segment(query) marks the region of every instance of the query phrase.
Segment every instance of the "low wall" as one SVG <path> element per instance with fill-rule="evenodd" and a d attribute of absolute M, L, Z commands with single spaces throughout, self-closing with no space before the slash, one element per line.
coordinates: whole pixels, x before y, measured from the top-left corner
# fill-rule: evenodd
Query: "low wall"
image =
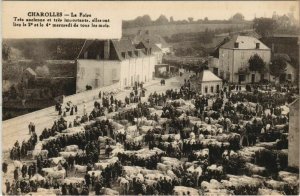
<path fill-rule="evenodd" d="M 112 85 L 99 88 L 83 92 L 69 96 L 64 97 L 64 102 L 66 102 L 70 101 L 74 104 L 80 104 L 84 102 L 88 102 L 97 99 L 100 91 L 103 92 L 117 91 L 121 89 L 119 89 L 119 84 L 117 83 Z M 6 131 L 8 131 L 8 129 L 12 129 L 15 124 L 19 124 L 22 123 L 27 124 L 32 121 L 37 119 L 41 116 L 47 115 L 52 112 L 54 112 L 55 108 L 56 107 L 52 106 L 34 112 L 19 116 L 2 122 L 2 129 Z"/>

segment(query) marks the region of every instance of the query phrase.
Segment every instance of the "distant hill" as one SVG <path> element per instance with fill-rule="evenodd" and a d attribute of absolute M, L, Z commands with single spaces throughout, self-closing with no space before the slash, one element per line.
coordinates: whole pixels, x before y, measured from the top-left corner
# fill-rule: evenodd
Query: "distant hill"
<path fill-rule="evenodd" d="M 123 35 L 126 36 L 130 36 L 136 34 L 140 30 L 149 30 L 151 33 L 158 34 L 164 37 L 169 37 L 173 35 L 173 34 L 184 33 L 191 33 L 202 32 L 206 30 L 206 29 L 210 30 L 221 29 L 226 29 L 230 28 L 237 29 L 248 29 L 252 26 L 252 22 L 247 22 L 243 23 L 230 23 L 224 24 L 226 23 L 217 24 L 219 23 L 207 24 L 192 23 L 184 24 L 176 24 L 156 25 L 147 26 L 123 28 Z"/>

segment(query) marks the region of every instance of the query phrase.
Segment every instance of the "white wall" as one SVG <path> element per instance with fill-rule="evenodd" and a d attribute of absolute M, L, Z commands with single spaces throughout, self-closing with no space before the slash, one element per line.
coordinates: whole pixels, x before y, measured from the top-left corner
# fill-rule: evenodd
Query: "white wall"
<path fill-rule="evenodd" d="M 237 83 L 239 79 L 238 71 L 241 67 L 248 67 L 249 65 L 248 60 L 249 62 L 250 57 L 256 54 L 257 54 L 263 59 L 267 66 L 269 65 L 271 57 L 271 50 L 266 50 L 248 49 L 250 50 L 244 49 L 226 49 L 220 48 L 219 51 L 219 64 L 220 70 L 224 71 L 225 75 L 227 74 L 225 73 L 230 73 L 229 81 Z M 246 82 L 251 82 L 251 74 L 256 74 L 255 75 L 255 82 L 259 82 L 261 78 L 259 73 L 252 72 L 252 73 L 248 75 L 246 75 Z M 264 78 L 269 79 L 269 76 L 266 72 Z"/>
<path fill-rule="evenodd" d="M 124 60 L 121 64 L 120 79 L 121 87 L 132 86 L 136 82 L 144 82 L 144 83 L 149 81 L 152 80 L 154 70 L 155 72 L 154 67 L 156 63 L 156 57 L 152 55 L 153 56 L 148 56 L 136 58 L 128 59 Z"/>
<path fill-rule="evenodd" d="M 81 92 L 86 90 L 86 85 L 90 85 L 94 88 L 92 89 L 105 86 L 113 84 L 115 82 L 120 80 L 120 67 L 121 63 L 120 61 L 102 60 L 81 59 L 77 59 L 77 67 L 76 88 L 76 92 Z"/>
<path fill-rule="evenodd" d="M 76 92 L 81 92 L 86 90 L 86 85 L 89 85 L 95 88 L 106 86 L 119 82 L 120 87 L 132 86 L 136 81 L 143 82 L 147 82 L 153 79 L 154 68 L 156 63 L 156 56 L 152 55 L 148 56 L 127 59 L 122 61 L 102 60 L 81 59 L 77 60 L 77 69 Z M 97 86 L 96 81 L 99 81 Z"/>
<path fill-rule="evenodd" d="M 213 94 L 217 93 L 217 85 L 219 85 L 219 91 L 222 90 L 222 81 L 214 81 L 212 82 L 202 82 L 201 85 L 201 94 L 206 95 L 204 94 Z M 205 93 L 205 89 L 207 86 L 207 91 L 208 89 L 207 93 Z M 211 92 L 211 87 L 213 87 L 213 92 Z"/>

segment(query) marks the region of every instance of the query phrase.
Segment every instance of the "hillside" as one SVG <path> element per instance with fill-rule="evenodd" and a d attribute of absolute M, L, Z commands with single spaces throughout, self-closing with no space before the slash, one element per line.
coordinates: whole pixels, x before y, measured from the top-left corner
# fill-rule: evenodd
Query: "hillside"
<path fill-rule="evenodd" d="M 223 24 L 205 24 L 194 23 L 190 24 L 175 24 L 159 25 L 147 26 L 139 27 L 123 28 L 123 35 L 126 36 L 130 36 L 134 35 L 140 30 L 148 30 L 153 33 L 158 34 L 164 37 L 169 37 L 173 35 L 173 34 L 184 33 L 191 33 L 202 32 L 206 30 L 206 29 L 210 30 L 221 29 L 226 29 L 230 28 L 235 29 L 249 29 L 251 25 L 251 23 L 247 23 Z"/>

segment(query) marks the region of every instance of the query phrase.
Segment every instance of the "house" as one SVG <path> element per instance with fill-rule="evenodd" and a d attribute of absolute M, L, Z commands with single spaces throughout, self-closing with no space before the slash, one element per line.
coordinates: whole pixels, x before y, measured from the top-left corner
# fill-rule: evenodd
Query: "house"
<path fill-rule="evenodd" d="M 22 74 L 22 79 L 25 86 L 27 87 L 32 85 L 37 77 L 37 76 L 36 72 L 31 68 L 29 67 L 25 69 Z"/>
<path fill-rule="evenodd" d="M 289 125 L 288 144 L 288 166 L 294 168 L 299 168 L 299 99 L 297 99 L 289 105 L 290 112 L 289 115 Z"/>
<path fill-rule="evenodd" d="M 300 40 L 298 35 L 288 34 L 274 34 L 274 35 L 270 37 L 266 37 L 259 39 L 263 42 L 270 48 L 273 56 L 277 54 L 284 54 L 289 56 L 290 61 L 288 62 L 287 71 L 286 75 L 288 80 L 288 74 L 292 73 L 296 73 L 295 78 L 294 80 L 294 78 L 290 81 L 296 81 L 299 77 L 299 70 L 300 52 L 299 48 Z"/>
<path fill-rule="evenodd" d="M 156 58 L 156 64 L 162 64 L 162 60 L 163 54 L 162 49 L 161 49 L 153 42 L 149 40 L 145 40 L 147 41 L 142 41 L 138 44 L 136 46 L 137 49 L 141 49 L 145 53 L 151 52 Z"/>
<path fill-rule="evenodd" d="M 160 48 L 163 54 L 167 54 L 171 53 L 171 47 L 160 35 L 151 33 L 149 30 L 139 30 L 137 34 L 134 36 L 133 41 L 135 44 L 139 44 L 141 42 L 150 42 L 154 44 L 159 48 Z"/>
<path fill-rule="evenodd" d="M 88 86 L 95 88 L 106 86 L 113 84 L 118 83 L 121 88 L 129 86 L 133 86 L 136 82 L 147 82 L 153 79 L 154 73 L 154 67 L 157 61 L 155 56 L 152 52 L 152 49 L 145 50 L 136 48 L 131 39 L 123 39 L 117 40 L 86 40 L 77 58 L 76 92 L 80 92 L 86 90 L 87 85 Z"/>
<path fill-rule="evenodd" d="M 258 82 L 264 79 L 269 79 L 269 73 L 260 74 L 249 70 L 249 59 L 256 54 L 261 57 L 267 66 L 267 70 L 271 59 L 271 49 L 259 40 L 253 37 L 247 36 L 235 35 L 229 40 L 225 43 L 219 46 L 218 59 L 212 59 L 208 62 L 208 66 L 215 74 L 224 79 L 230 82 L 235 83 L 243 83 Z"/>
<path fill-rule="evenodd" d="M 201 72 L 191 80 L 192 82 L 192 88 L 196 90 L 201 94 L 205 95 L 206 94 L 211 94 L 218 93 L 222 88 L 222 79 L 217 76 L 209 70 L 204 70 Z"/>
<path fill-rule="evenodd" d="M 277 81 L 278 82 L 282 82 L 280 83 L 287 82 L 294 83 L 298 81 L 297 79 L 299 79 L 299 66 L 298 68 L 294 65 L 296 64 L 292 64 L 291 59 L 287 54 L 274 54 L 273 57 L 280 56 L 284 59 L 286 64 L 286 68 L 284 73 L 280 75 Z"/>

